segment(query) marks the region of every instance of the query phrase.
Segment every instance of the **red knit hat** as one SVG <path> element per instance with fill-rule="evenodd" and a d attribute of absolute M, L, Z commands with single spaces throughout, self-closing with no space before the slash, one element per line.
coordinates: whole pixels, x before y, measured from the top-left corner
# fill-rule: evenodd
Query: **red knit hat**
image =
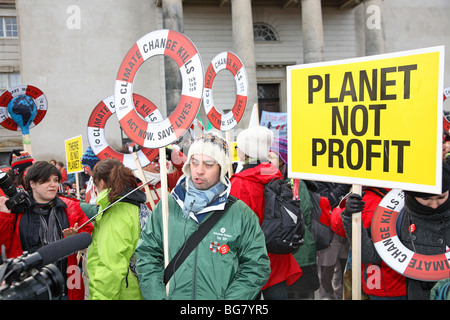
<path fill-rule="evenodd" d="M 34 160 L 28 152 L 24 151 L 23 151 L 19 153 L 21 154 L 19 155 L 18 155 L 14 153 L 12 154 L 11 163 L 11 171 L 12 171 L 14 175 L 20 175 L 27 167 L 31 166 L 34 162 Z"/>

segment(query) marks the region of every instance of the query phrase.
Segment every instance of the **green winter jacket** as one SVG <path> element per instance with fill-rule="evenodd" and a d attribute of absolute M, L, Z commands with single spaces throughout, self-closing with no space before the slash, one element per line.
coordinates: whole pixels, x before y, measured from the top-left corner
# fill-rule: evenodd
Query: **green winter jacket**
<path fill-rule="evenodd" d="M 207 299 L 211 300 L 220 299 L 254 299 L 268 279 L 270 272 L 270 264 L 267 254 L 264 235 L 259 225 L 257 217 L 243 201 L 237 200 L 211 230 L 180 266 L 169 281 L 169 293 L 167 297 L 163 281 L 164 267 L 164 256 L 162 214 L 161 201 L 155 208 L 142 232 L 136 251 L 138 276 L 141 289 L 144 299 L 173 299 L 177 300 L 196 299 Z M 169 239 L 168 244 L 170 261 L 187 239 L 198 227 L 197 222 L 191 218 L 184 218 L 181 206 L 185 195 L 178 198 L 177 192 L 184 192 L 179 183 L 169 196 L 168 204 L 169 216 Z M 224 254 L 220 253 L 219 247 L 228 245 L 228 251 Z M 202 222 L 208 219 L 213 212 L 209 212 Z"/>
<path fill-rule="evenodd" d="M 313 236 L 309 230 L 311 227 L 311 214 L 313 206 L 311 200 L 308 190 L 307 186 L 303 180 L 299 180 L 299 194 L 300 204 L 302 211 L 306 228 L 304 236 L 304 241 L 297 251 L 294 252 L 293 255 L 300 267 L 303 268 L 307 266 L 311 266 L 316 264 L 316 254 L 317 256 L 316 244 Z"/>
<path fill-rule="evenodd" d="M 139 238 L 140 232 L 139 209 L 137 205 L 120 201 L 115 204 L 96 218 L 92 235 L 92 242 L 88 249 L 87 270 L 89 278 L 89 300 L 127 300 L 142 299 L 137 278 L 130 270 L 129 265 Z M 109 190 L 103 190 L 98 196 L 96 200 L 99 206 L 99 212 L 109 205 L 107 197 Z M 131 198 L 136 198 L 145 200 L 145 194 L 139 190 L 129 196 Z"/>

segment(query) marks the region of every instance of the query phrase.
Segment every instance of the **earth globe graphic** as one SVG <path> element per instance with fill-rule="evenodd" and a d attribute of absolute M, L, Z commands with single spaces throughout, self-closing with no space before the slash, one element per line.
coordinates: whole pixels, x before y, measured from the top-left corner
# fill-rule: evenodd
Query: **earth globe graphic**
<path fill-rule="evenodd" d="M 18 126 L 22 129 L 22 134 L 29 134 L 29 126 L 36 116 L 37 112 L 37 108 L 33 98 L 26 95 L 20 95 L 15 97 L 8 103 L 7 108 L 9 114 L 14 122 L 16 122 Z"/>

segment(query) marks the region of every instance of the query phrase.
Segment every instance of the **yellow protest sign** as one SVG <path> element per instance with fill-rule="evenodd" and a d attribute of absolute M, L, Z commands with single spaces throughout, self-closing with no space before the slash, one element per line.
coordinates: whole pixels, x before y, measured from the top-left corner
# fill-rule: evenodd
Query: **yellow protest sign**
<path fill-rule="evenodd" d="M 82 143 L 82 139 L 81 135 L 76 137 L 65 140 L 65 145 L 67 169 L 67 173 L 83 172 L 83 169 L 81 163 L 81 157 L 83 152 Z"/>
<path fill-rule="evenodd" d="M 288 177 L 395 188 L 434 193 L 440 193 L 442 164 L 442 121 L 444 46 L 337 61 L 291 66 L 287 68 L 288 92 Z"/>
<path fill-rule="evenodd" d="M 230 143 L 231 148 L 230 149 L 232 154 L 231 155 L 232 162 L 238 162 L 239 160 L 239 159 L 236 148 L 237 144 L 237 142 L 231 142 L 231 145 Z"/>

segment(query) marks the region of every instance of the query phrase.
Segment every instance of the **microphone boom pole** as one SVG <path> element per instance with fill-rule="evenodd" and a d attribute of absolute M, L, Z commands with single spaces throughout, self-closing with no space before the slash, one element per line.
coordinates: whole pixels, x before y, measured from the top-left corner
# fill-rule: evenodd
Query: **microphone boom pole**
<path fill-rule="evenodd" d="M 95 220 L 96 217 L 111 207 L 115 204 L 119 202 L 126 197 L 139 189 L 140 189 L 149 184 L 151 182 L 149 181 L 148 181 L 144 183 L 132 190 L 128 193 L 122 197 L 110 204 L 105 208 L 101 211 L 96 214 L 87 221 L 77 228 L 76 231 L 77 232 L 83 227 L 87 224 L 93 220 Z"/>

